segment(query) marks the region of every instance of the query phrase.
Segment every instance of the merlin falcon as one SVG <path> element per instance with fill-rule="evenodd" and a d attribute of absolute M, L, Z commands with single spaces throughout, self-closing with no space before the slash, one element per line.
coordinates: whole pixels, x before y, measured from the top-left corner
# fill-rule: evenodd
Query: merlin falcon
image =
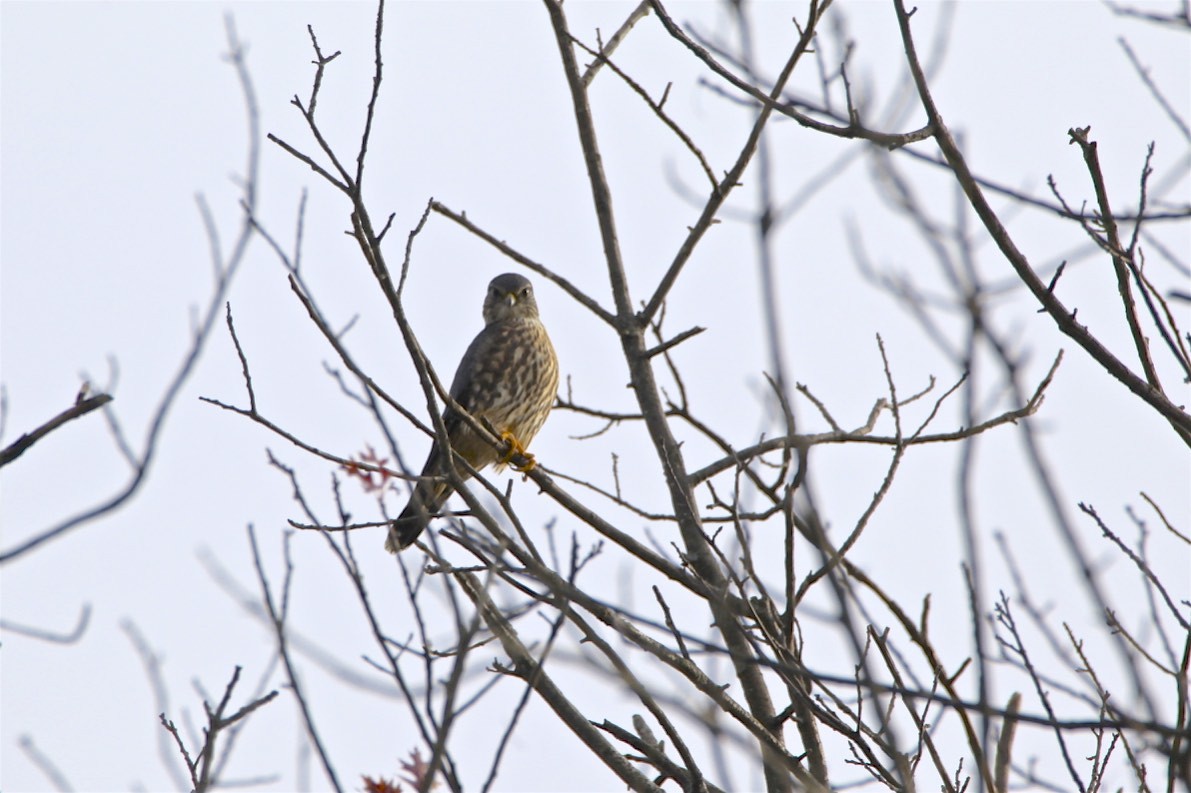
<path fill-rule="evenodd" d="M 508 445 L 508 453 L 484 440 L 451 405 L 441 415 L 451 449 L 477 471 L 495 463 L 498 472 L 517 454 L 530 460 L 522 470 L 530 470 L 535 463 L 525 450 L 546 420 L 555 399 L 560 376 L 555 351 L 540 317 L 530 280 L 518 274 L 508 273 L 492 279 L 483 306 L 484 329 L 477 335 L 462 358 L 449 391 L 452 398 L 480 424 L 486 419 Z M 408 503 L 390 527 L 385 549 L 394 553 L 412 544 L 442 507 L 454 489 L 446 477 L 449 450 L 443 449 L 436 438 Z M 471 474 L 456 458 L 455 469 L 464 479 Z"/>

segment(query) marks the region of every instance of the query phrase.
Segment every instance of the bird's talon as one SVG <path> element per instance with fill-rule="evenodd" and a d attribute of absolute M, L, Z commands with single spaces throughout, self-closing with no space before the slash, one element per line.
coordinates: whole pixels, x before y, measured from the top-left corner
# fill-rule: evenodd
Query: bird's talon
<path fill-rule="evenodd" d="M 512 432 L 507 430 L 501 433 L 501 439 L 506 442 L 510 447 L 503 457 L 500 464 L 504 465 L 512 463 L 513 458 L 519 456 L 523 458 L 526 462 L 521 465 L 513 464 L 513 468 L 518 471 L 523 473 L 527 473 L 537 466 L 534 456 L 526 451 L 524 447 Z"/>
<path fill-rule="evenodd" d="M 516 437 L 511 431 L 506 430 L 501 433 L 500 437 L 502 441 L 508 444 L 508 449 L 501 459 L 500 464 L 504 465 L 510 463 L 514 456 L 519 454 L 524 455 L 526 452 Z"/>

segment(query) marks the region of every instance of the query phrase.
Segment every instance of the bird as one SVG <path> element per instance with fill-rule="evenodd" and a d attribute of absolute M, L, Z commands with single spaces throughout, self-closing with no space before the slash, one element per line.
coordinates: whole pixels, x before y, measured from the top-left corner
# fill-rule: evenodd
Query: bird
<path fill-rule="evenodd" d="M 517 455 L 528 461 L 517 469 L 528 472 L 536 463 L 526 449 L 546 420 L 556 398 L 559 379 L 558 358 L 540 316 L 531 282 L 521 274 L 507 273 L 493 278 L 488 287 L 482 310 L 485 325 L 466 350 L 454 376 L 449 392 L 454 401 L 482 425 L 487 420 L 508 446 L 507 452 L 483 439 L 450 404 L 443 411 L 442 418 L 451 449 L 477 471 L 493 464 L 499 472 Z M 390 523 L 385 548 L 394 554 L 413 544 L 453 492 L 453 485 L 445 478 L 449 453 L 435 438 L 421 474 L 408 501 L 398 518 Z M 465 479 L 471 474 L 456 458 L 454 468 Z"/>

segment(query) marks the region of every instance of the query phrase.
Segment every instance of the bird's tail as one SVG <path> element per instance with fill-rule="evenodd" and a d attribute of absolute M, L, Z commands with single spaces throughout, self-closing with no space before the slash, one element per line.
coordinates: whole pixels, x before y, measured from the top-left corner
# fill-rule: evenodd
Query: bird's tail
<path fill-rule="evenodd" d="M 412 544 L 424 530 L 433 516 L 439 511 L 449 496 L 450 490 L 449 482 L 430 480 L 422 480 L 416 485 L 408 503 L 396 520 L 390 523 L 388 536 L 385 543 L 385 549 L 392 553 L 396 553 Z"/>

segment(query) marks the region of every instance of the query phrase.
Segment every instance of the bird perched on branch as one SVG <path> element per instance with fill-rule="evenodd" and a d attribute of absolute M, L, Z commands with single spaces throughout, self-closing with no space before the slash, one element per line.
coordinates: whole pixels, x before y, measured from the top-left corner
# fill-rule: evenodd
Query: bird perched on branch
<path fill-rule="evenodd" d="M 458 412 L 448 405 L 442 416 L 450 446 L 458 456 L 454 459 L 456 473 L 465 478 L 470 475 L 459 456 L 477 471 L 494 463 L 499 471 L 517 455 L 529 460 L 518 470 L 531 471 L 535 461 L 525 450 L 546 419 L 556 396 L 559 374 L 556 355 L 540 316 L 530 281 L 521 275 L 508 273 L 492 279 L 483 306 L 484 328 L 472 342 L 459 365 L 450 388 L 450 396 L 481 425 L 486 419 L 507 444 L 507 451 L 483 439 Z M 405 508 L 390 527 L 385 549 L 394 553 L 412 544 L 447 500 L 454 488 L 446 478 L 448 453 L 435 438 L 420 478 Z"/>

